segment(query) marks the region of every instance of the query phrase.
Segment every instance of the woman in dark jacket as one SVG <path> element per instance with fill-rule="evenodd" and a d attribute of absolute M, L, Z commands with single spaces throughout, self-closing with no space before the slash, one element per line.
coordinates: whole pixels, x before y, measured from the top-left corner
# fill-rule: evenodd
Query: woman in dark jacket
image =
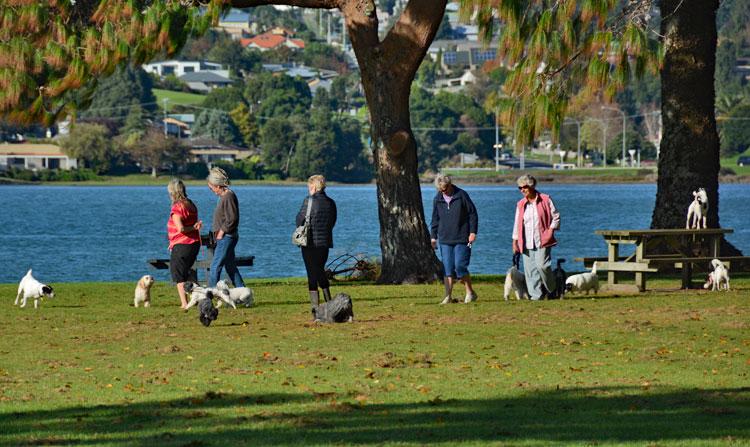
<path fill-rule="evenodd" d="M 440 304 L 447 304 L 453 301 L 452 294 L 454 280 L 458 280 L 464 283 L 466 291 L 464 303 L 476 301 L 477 295 L 472 286 L 470 274 L 468 270 L 471 254 L 471 248 L 476 238 L 478 227 L 478 215 L 475 207 L 468 194 L 463 190 L 453 185 L 450 177 L 439 173 L 435 180 L 437 193 L 433 201 L 433 210 L 430 230 L 431 234 L 431 242 L 433 249 L 439 247 L 444 269 L 445 298 Z"/>
<path fill-rule="evenodd" d="M 312 201 L 310 216 L 310 232 L 307 246 L 301 248 L 302 255 L 306 268 L 308 280 L 308 287 L 311 305 L 315 307 L 319 305 L 319 297 L 318 286 L 322 289 L 324 298 L 327 302 L 331 298 L 329 281 L 326 275 L 325 268 L 329 253 L 329 249 L 333 247 L 332 231 L 337 219 L 337 211 L 335 202 L 325 194 L 325 178 L 321 175 L 313 175 L 308 180 L 308 189 L 309 195 L 304 201 L 296 219 L 296 226 L 304 225 L 309 200 Z"/>

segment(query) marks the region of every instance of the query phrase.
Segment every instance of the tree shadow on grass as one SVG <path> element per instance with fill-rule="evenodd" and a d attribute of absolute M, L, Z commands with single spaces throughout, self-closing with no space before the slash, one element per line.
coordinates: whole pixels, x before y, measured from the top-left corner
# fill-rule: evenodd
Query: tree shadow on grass
<path fill-rule="evenodd" d="M 211 394 L 175 400 L 116 405 L 85 406 L 0 414 L 0 426 L 5 428 L 0 436 L 0 444 L 20 445 L 39 444 L 174 445 L 266 445 L 346 443 L 350 444 L 491 442 L 524 443 L 542 445 L 553 443 L 628 442 L 719 443 L 731 440 L 743 442 L 750 439 L 750 388 L 695 390 L 656 388 L 603 387 L 562 390 L 535 391 L 509 398 L 427 400 L 420 402 L 389 404 L 361 404 L 350 397 L 327 393 L 248 395 Z"/>

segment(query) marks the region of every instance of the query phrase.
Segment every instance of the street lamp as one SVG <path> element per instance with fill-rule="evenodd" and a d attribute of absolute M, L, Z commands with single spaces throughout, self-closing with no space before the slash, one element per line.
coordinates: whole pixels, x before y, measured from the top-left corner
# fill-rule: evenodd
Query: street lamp
<path fill-rule="evenodd" d="M 581 155 L 580 151 L 581 141 L 581 135 L 580 128 L 581 122 L 578 120 L 570 117 L 566 117 L 566 119 L 575 122 L 577 126 L 577 167 L 581 167 Z"/>
<path fill-rule="evenodd" d="M 601 108 L 604 110 L 611 110 L 616 111 L 622 115 L 622 151 L 621 166 L 625 168 L 626 138 L 626 117 L 625 113 L 621 110 L 613 107 L 602 106 Z"/>
<path fill-rule="evenodd" d="M 495 149 L 495 171 L 498 172 L 499 170 L 499 154 L 502 149 L 503 145 L 499 141 L 499 130 L 498 115 L 496 110 L 495 112 L 495 143 L 493 146 Z"/>

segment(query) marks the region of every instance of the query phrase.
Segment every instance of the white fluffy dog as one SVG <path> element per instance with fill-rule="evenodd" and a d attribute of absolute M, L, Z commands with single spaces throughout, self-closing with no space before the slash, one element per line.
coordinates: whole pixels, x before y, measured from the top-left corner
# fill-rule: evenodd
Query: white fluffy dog
<path fill-rule="evenodd" d="M 708 280 L 704 285 L 704 289 L 710 288 L 714 291 L 723 290 L 730 290 L 728 270 L 724 264 L 718 259 L 713 259 L 711 263 L 714 269 L 713 271 L 709 273 Z"/>
<path fill-rule="evenodd" d="M 246 307 L 251 307 L 254 303 L 254 294 L 252 289 L 247 287 L 236 287 L 230 289 L 225 280 L 219 280 L 216 285 L 216 288 L 220 290 L 224 290 L 228 291 L 230 300 L 236 305 L 243 305 Z M 221 300 L 217 303 L 217 307 L 221 307 L 222 302 Z"/>
<path fill-rule="evenodd" d="M 590 290 L 594 290 L 594 293 L 598 293 L 599 285 L 597 274 L 597 262 L 594 262 L 591 272 L 588 272 L 572 275 L 567 278 L 565 288 L 566 292 L 581 292 L 585 291 L 588 296 Z"/>
<path fill-rule="evenodd" d="M 504 292 L 503 297 L 506 302 L 509 298 L 511 291 L 515 293 L 516 300 L 525 299 L 529 299 L 529 295 L 527 289 L 525 275 L 519 271 L 517 267 L 513 264 L 508 270 L 505 277 Z"/>
<path fill-rule="evenodd" d="M 32 270 L 31 268 L 22 279 L 19 284 L 17 296 L 14 305 L 17 305 L 20 299 L 22 298 L 20 307 L 25 307 L 28 299 L 33 299 L 35 309 L 38 308 L 38 304 L 39 300 L 45 297 L 50 298 L 54 298 L 54 293 L 53 288 L 36 280 L 32 274 Z"/>
<path fill-rule="evenodd" d="M 150 294 L 150 290 L 155 281 L 152 275 L 143 275 L 137 283 L 134 294 L 134 307 L 138 307 L 142 302 L 144 307 L 150 307 L 150 303 L 151 299 Z"/>
<path fill-rule="evenodd" d="M 694 200 L 693 200 L 688 209 L 686 225 L 686 228 L 694 228 L 698 229 L 703 228 L 708 228 L 706 223 L 708 208 L 708 199 L 707 194 L 704 188 L 700 188 L 696 191 L 693 191 Z"/>
<path fill-rule="evenodd" d="M 212 288 L 207 287 L 203 287 L 197 284 L 187 282 L 189 283 L 185 283 L 185 288 L 186 292 L 190 293 L 191 298 L 186 307 L 186 310 L 197 304 L 203 300 L 216 298 L 219 302 L 223 301 L 232 307 L 236 309 L 236 306 L 230 297 L 229 291 L 220 289 L 216 287 Z"/>

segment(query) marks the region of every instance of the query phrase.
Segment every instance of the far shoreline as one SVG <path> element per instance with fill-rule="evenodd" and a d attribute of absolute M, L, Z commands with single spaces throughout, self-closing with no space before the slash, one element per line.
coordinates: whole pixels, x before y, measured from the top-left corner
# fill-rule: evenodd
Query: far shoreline
<path fill-rule="evenodd" d="M 547 170 L 540 171 L 530 170 L 519 171 L 515 173 L 505 173 L 494 176 L 490 175 L 468 175 L 461 173 L 457 174 L 449 173 L 455 183 L 470 185 L 514 185 L 517 178 L 523 172 L 533 174 L 541 184 L 655 184 L 657 180 L 656 172 L 643 175 L 631 175 L 627 176 L 614 173 L 610 176 L 605 172 L 598 173 L 591 175 L 561 174 L 551 173 Z M 119 177 L 108 177 L 102 180 L 92 180 L 71 182 L 59 181 L 24 181 L 0 177 L 0 186 L 27 186 L 31 185 L 50 186 L 165 186 L 173 176 L 164 175 L 155 178 L 139 176 L 135 178 Z M 304 186 L 307 182 L 299 180 L 248 180 L 240 179 L 232 182 L 234 186 L 286 186 L 293 187 Z M 750 175 L 723 175 L 719 177 L 719 184 L 745 184 L 750 183 Z M 419 177 L 420 184 L 425 185 L 431 184 L 434 179 L 434 174 L 430 173 Z M 351 183 L 329 182 L 329 185 L 338 185 L 351 186 L 376 184 L 375 180 L 365 183 Z M 183 179 L 187 185 L 201 185 L 206 182 L 202 179 Z"/>

